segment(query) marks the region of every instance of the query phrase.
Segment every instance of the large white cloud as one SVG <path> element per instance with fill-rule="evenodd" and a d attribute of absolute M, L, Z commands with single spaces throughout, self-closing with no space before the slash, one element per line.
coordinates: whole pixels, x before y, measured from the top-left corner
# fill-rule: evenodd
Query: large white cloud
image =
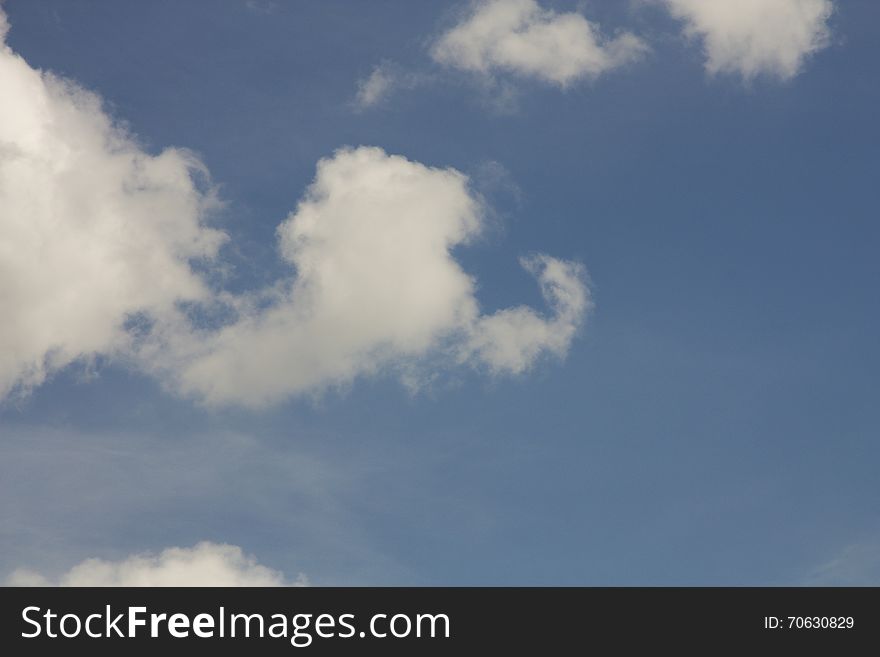
<path fill-rule="evenodd" d="M 491 74 L 501 71 L 535 78 L 564 87 L 584 78 L 592 78 L 637 59 L 647 50 L 645 44 L 633 34 L 625 32 L 611 38 L 603 36 L 598 27 L 576 12 L 559 13 L 543 8 L 534 0 L 478 0 L 461 22 L 442 35 L 432 46 L 431 55 L 439 63 L 474 73 Z"/>
<path fill-rule="evenodd" d="M 237 546 L 202 542 L 190 548 L 170 547 L 156 554 L 146 553 L 133 555 L 118 561 L 88 559 L 78 564 L 57 578 L 51 578 L 30 570 L 16 570 L 9 576 L 7 584 L 11 586 L 117 587 L 233 587 L 252 586 L 256 587 L 301 586 L 307 582 L 301 574 L 296 580 L 289 582 L 282 573 L 259 564 L 254 557 L 247 555 Z"/>
<path fill-rule="evenodd" d="M 193 156 L 173 148 L 151 156 L 105 114 L 97 97 L 68 82 L 33 69 L 5 45 L 0 53 L 0 325 L 0 396 L 37 385 L 54 371 L 79 360 L 107 354 L 156 374 L 174 389 L 212 403 L 239 403 L 256 407 L 291 396 L 312 393 L 381 371 L 396 370 L 413 383 L 433 365 L 467 364 L 497 372 L 523 372 L 544 352 L 563 356 L 590 303 L 580 267 L 539 254 L 526 261 L 551 307 L 549 318 L 522 307 L 482 317 L 475 296 L 475 282 L 458 264 L 450 251 L 480 233 L 484 208 L 463 174 L 451 169 L 431 168 L 375 148 L 344 149 L 318 163 L 317 176 L 297 208 L 278 228 L 281 253 L 296 273 L 269 289 L 239 297 L 211 291 L 193 267 L 194 260 L 215 257 L 226 235 L 203 225 L 205 213 L 214 201 L 194 180 L 204 168 Z M 212 331 L 192 325 L 182 307 L 192 308 L 204 304 L 225 304 L 234 320 Z"/>
<path fill-rule="evenodd" d="M 317 176 L 297 208 L 278 229 L 282 255 L 296 269 L 296 277 L 275 292 L 268 308 L 243 309 L 238 320 L 225 328 L 181 345 L 162 346 L 161 352 L 172 356 L 167 369 L 184 392 L 195 394 L 212 403 L 237 402 L 257 406 L 287 397 L 350 382 L 358 376 L 392 368 L 408 376 L 439 356 L 446 356 L 446 361 L 484 365 L 496 372 L 523 372 L 543 351 L 564 354 L 590 302 L 579 266 L 541 255 L 528 260 L 528 268 L 537 276 L 553 312 L 549 318 L 522 307 L 482 317 L 475 296 L 475 282 L 457 263 L 450 250 L 479 234 L 484 216 L 481 202 L 468 187 L 468 179 L 456 170 L 431 168 L 375 148 L 344 149 L 318 163 Z M 149 360 L 162 363 L 160 353 Z"/>
<path fill-rule="evenodd" d="M 746 81 L 764 73 L 784 80 L 795 76 L 808 56 L 825 47 L 829 40 L 828 20 L 834 8 L 832 0 L 665 0 L 673 15 L 685 22 L 685 30 L 688 35 L 702 39 L 706 57 L 706 69 L 710 74 L 725 73 L 740 74 Z"/>
<path fill-rule="evenodd" d="M 28 387 L 41 383 L 51 372 L 83 357 L 125 350 L 130 337 L 124 326 L 138 312 L 160 321 L 172 317 L 177 301 L 205 299 L 206 287 L 188 264 L 190 259 L 214 256 L 223 239 L 222 233 L 205 227 L 203 217 L 211 196 L 200 192 L 192 176 L 202 167 L 191 154 L 172 148 L 151 156 L 105 114 L 98 98 L 69 82 L 33 69 L 3 43 L 0 48 L 0 297 L 0 399 L 16 386 Z M 0 9 L 0 36 L 5 30 L 6 20 Z"/>

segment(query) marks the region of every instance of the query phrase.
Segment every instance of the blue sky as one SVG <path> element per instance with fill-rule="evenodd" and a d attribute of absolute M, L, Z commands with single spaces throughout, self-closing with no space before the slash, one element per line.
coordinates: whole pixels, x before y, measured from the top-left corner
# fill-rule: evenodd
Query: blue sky
<path fill-rule="evenodd" d="M 879 48 L 871 31 L 880 16 L 876 3 L 778 0 L 833 13 L 815 21 L 825 36 L 793 63 L 782 52 L 788 32 L 772 35 L 770 51 L 712 60 L 711 35 L 735 38 L 685 0 L 668 3 L 546 2 L 537 22 L 582 15 L 609 39 L 629 32 L 643 44 L 621 60 L 590 60 L 562 85 L 556 60 L 532 68 L 488 49 L 478 73 L 460 51 L 441 62 L 435 45 L 491 3 L 331 2 L 103 2 L 7 0 L 8 46 L 33 68 L 54 72 L 101 96 L 105 113 L 126 125 L 148 157 L 174 146 L 189 149 L 203 162 L 223 203 L 205 221 L 227 235 L 204 276 L 212 303 L 241 304 L 293 276 L 276 233 L 315 179 L 318 160 L 343 167 L 342 147 L 379 146 L 374 166 L 398 166 L 434 190 L 448 168 L 467 176 L 467 190 L 445 178 L 444 197 L 414 201 L 412 216 L 443 210 L 464 199 L 481 199 L 483 230 L 464 239 L 464 228 L 448 228 L 449 258 L 471 277 L 481 314 L 452 327 L 465 335 L 414 353 L 385 312 L 362 308 L 342 332 L 390 331 L 393 357 L 356 362 L 354 375 L 322 374 L 338 364 L 307 325 L 272 334 L 237 324 L 211 347 L 212 369 L 200 370 L 186 335 L 147 354 L 109 346 L 82 348 L 39 382 L 17 383 L 0 408 L 0 577 L 24 567 L 53 581 L 87 558 L 117 563 L 131 555 L 208 542 L 233 545 L 291 581 L 301 572 L 314 584 L 552 585 L 880 583 L 878 345 L 876 171 Z M 523 309 L 540 336 L 505 361 L 486 341 L 501 339 L 485 320 Z M 544 253 L 562 268 L 552 289 L 589 290 L 593 304 L 553 305 L 518 258 Z M 260 344 L 281 346 L 277 386 L 262 393 L 263 380 L 235 387 Z M 313 204 L 321 226 L 348 220 L 345 183 L 327 175 L 328 199 Z M 366 107 L 356 96 L 377 69 L 393 81 L 379 101 Z M 315 355 L 319 385 L 298 380 L 299 349 Z M 243 340 L 225 389 L 224 347 Z M 0 199 L 0 227 L 15 220 L 11 192 Z M 155 313 L 176 337 L 180 320 L 163 305 Z M 375 239 L 406 240 L 388 230 L 384 215 L 376 217 Z M 53 220 L 65 222 L 76 207 L 58 200 Z M 24 316 L 11 293 L 1 314 Z M 412 368 L 421 385 L 415 391 L 400 383 Z M 444 294 L 427 285 L 419 298 L 440 299 Z M 747 29 L 774 29 L 771 15 Z M 312 251 L 293 263 L 305 272 Z M 450 296 L 466 308 L 470 295 Z"/>

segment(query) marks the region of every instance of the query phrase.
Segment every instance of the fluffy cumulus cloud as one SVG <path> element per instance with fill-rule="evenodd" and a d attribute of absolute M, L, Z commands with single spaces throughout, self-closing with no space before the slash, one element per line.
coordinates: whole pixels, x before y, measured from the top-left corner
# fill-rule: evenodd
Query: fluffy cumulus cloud
<path fill-rule="evenodd" d="M 535 275 L 541 287 L 542 295 L 554 311 L 551 320 L 541 316 L 529 307 L 523 306 L 507 309 L 479 318 L 474 324 L 464 347 L 466 355 L 475 354 L 493 371 L 520 373 L 528 369 L 537 357 L 545 351 L 564 356 L 585 312 L 592 305 L 585 284 L 583 268 L 576 263 L 562 261 L 542 254 L 521 260 L 524 268 Z"/>
<path fill-rule="evenodd" d="M 829 41 L 829 30 L 827 22 L 834 9 L 832 0 L 665 0 L 672 14 L 684 22 L 686 34 L 702 40 L 706 57 L 706 69 L 710 74 L 725 73 L 737 74 L 748 80 L 762 74 L 788 79 L 796 75 L 807 57 L 825 47 Z"/>
<path fill-rule="evenodd" d="M 603 36 L 598 27 L 578 13 L 559 13 L 543 8 L 534 0 L 478 0 L 461 22 L 440 36 L 431 49 L 432 58 L 439 63 L 473 73 L 488 75 L 504 72 L 535 78 L 564 87 L 584 78 L 592 78 L 638 59 L 647 49 L 644 43 L 633 34 L 625 32 L 610 38 Z"/>
<path fill-rule="evenodd" d="M 195 340 L 199 346 L 165 349 L 173 358 L 178 387 L 214 403 L 234 401 L 255 405 L 348 382 L 386 368 L 408 373 L 443 355 L 447 361 L 483 365 L 496 372 L 521 372 L 545 351 L 563 355 L 590 302 L 579 266 L 544 256 L 535 256 L 526 263 L 540 283 L 552 310 L 548 318 L 524 307 L 482 316 L 475 296 L 475 281 L 460 266 L 450 251 L 474 238 L 482 228 L 483 208 L 464 175 L 452 169 L 431 168 L 375 148 L 344 149 L 318 163 L 316 178 L 295 210 L 278 228 L 281 252 L 297 275 L 275 292 L 268 306 L 255 304 L 228 327 Z"/>
<path fill-rule="evenodd" d="M 125 350 L 130 340 L 125 324 L 133 317 L 143 313 L 160 322 L 171 318 L 179 301 L 205 299 L 206 287 L 190 266 L 190 260 L 215 256 L 224 235 L 205 226 L 204 217 L 211 195 L 201 193 L 193 178 L 202 167 L 188 152 L 172 148 L 151 156 L 103 112 L 99 98 L 69 82 L 34 69 L 4 44 L 0 44 L 0 225 L 0 399 L 15 387 L 27 388 L 42 382 L 51 372 L 78 359 Z M 8 27 L 0 9 L 0 36 Z"/>
<path fill-rule="evenodd" d="M 252 557 L 247 555 L 237 546 L 202 542 L 190 548 L 170 547 L 156 554 L 149 553 L 133 555 L 118 561 L 90 559 L 84 561 L 57 578 L 49 578 L 37 572 L 26 570 L 17 570 L 10 575 L 6 584 L 13 586 L 119 587 L 172 587 L 176 586 L 209 587 L 270 587 L 307 584 L 303 575 L 289 583 L 282 573 L 261 565 Z"/>
<path fill-rule="evenodd" d="M 451 252 L 481 232 L 484 208 L 463 174 L 451 169 L 432 168 L 370 147 L 341 150 L 318 164 L 316 177 L 294 212 L 278 228 L 279 248 L 293 273 L 270 289 L 238 297 L 211 291 L 193 263 L 215 257 L 226 236 L 204 224 L 213 197 L 196 183 L 204 169 L 193 156 L 174 148 L 151 156 L 105 114 L 97 97 L 66 81 L 33 69 L 5 45 L 0 53 L 0 269 L 0 397 L 39 384 L 54 371 L 77 361 L 101 355 L 117 356 L 158 376 L 171 388 L 213 403 L 238 403 L 257 406 L 351 382 L 359 377 L 396 369 L 409 382 L 420 380 L 428 369 L 447 364 L 468 365 L 498 373 L 524 371 L 543 353 L 563 355 L 591 302 L 579 266 L 538 254 L 524 262 L 537 279 L 550 308 L 546 316 L 524 306 L 483 316 L 475 297 L 476 282 L 460 266 Z M 200 306 L 225 305 L 232 320 L 210 330 L 190 321 L 186 313 Z"/>

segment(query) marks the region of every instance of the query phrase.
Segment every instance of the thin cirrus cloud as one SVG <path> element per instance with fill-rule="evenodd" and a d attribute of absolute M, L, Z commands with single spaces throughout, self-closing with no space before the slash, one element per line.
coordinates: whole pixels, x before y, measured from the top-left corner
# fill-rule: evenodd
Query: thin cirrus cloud
<path fill-rule="evenodd" d="M 880 586 L 880 540 L 875 536 L 845 546 L 831 559 L 815 568 L 806 576 L 801 584 L 816 586 Z"/>
<path fill-rule="evenodd" d="M 558 13 L 544 8 L 534 0 L 481 0 L 472 5 L 468 14 L 457 24 L 438 38 L 431 47 L 430 54 L 437 63 L 471 73 L 484 75 L 513 74 L 565 87 L 584 79 L 590 79 L 639 59 L 647 50 L 646 44 L 631 32 L 623 32 L 611 38 L 603 35 L 599 27 L 577 12 Z"/>
<path fill-rule="evenodd" d="M 800 71 L 807 57 L 829 45 L 830 31 L 827 23 L 835 7 L 830 0 L 664 0 L 671 14 L 685 23 L 685 35 L 702 40 L 705 56 L 705 68 L 709 74 L 735 74 L 747 81 L 762 75 L 785 80 L 793 77 Z"/>
<path fill-rule="evenodd" d="M 4 44 L 0 56 L 0 91 L 6 100 L 0 107 L 0 308 L 0 397 L 32 388 L 69 364 L 103 355 L 128 362 L 159 377 L 172 390 L 213 403 L 259 406 L 353 382 L 356 378 L 393 370 L 415 385 L 437 368 L 461 364 L 499 373 L 522 373 L 544 353 L 563 356 L 591 304 L 581 266 L 539 254 L 525 260 L 550 306 L 549 316 L 521 306 L 486 316 L 479 311 L 474 282 L 450 253 L 480 233 L 485 209 L 464 175 L 452 169 L 432 168 L 373 147 L 345 148 L 318 163 L 316 178 L 295 210 L 278 228 L 280 251 L 296 274 L 259 293 L 237 297 L 212 289 L 194 267 L 195 261 L 219 259 L 226 235 L 205 222 L 216 202 L 210 190 L 195 182 L 206 169 L 193 155 L 175 148 L 150 156 L 102 110 L 100 99 L 72 83 L 34 69 Z M 186 313 L 194 307 L 224 305 L 234 318 L 224 326 L 207 330 Z"/>
<path fill-rule="evenodd" d="M 288 580 L 283 573 L 259 564 L 254 557 L 247 555 L 237 546 L 207 542 L 202 542 L 192 547 L 169 547 L 158 553 L 137 554 L 115 561 L 88 559 L 78 564 L 59 577 L 48 577 L 33 570 L 19 569 L 8 575 L 7 586 L 116 587 L 251 587 L 305 586 L 309 583 L 302 573 L 295 580 Z"/>

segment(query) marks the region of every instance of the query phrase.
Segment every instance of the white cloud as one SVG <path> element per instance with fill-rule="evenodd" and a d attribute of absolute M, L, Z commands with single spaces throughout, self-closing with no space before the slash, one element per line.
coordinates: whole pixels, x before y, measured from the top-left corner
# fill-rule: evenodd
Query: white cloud
<path fill-rule="evenodd" d="M 702 39 L 706 57 L 705 67 L 710 74 L 727 73 L 738 74 L 748 81 L 761 74 L 787 79 L 796 75 L 807 57 L 828 45 L 830 33 L 827 22 L 834 8 L 832 0 L 664 0 L 674 16 L 685 22 L 685 31 L 688 36 Z"/>
<path fill-rule="evenodd" d="M 225 236 L 202 223 L 212 198 L 198 190 L 192 176 L 203 169 L 190 153 L 170 148 L 155 156 L 148 154 L 105 114 L 97 97 L 73 84 L 34 69 L 5 45 L 0 46 L 0 234 L 0 399 L 17 386 L 28 388 L 41 383 L 48 375 L 78 359 L 125 350 L 130 338 L 123 325 L 136 313 L 145 313 L 158 322 L 173 317 L 176 301 L 205 299 L 208 291 L 189 266 L 189 259 L 214 256 Z M 0 35 L 7 22 L 0 9 Z"/>
<path fill-rule="evenodd" d="M 87 559 L 57 578 L 50 578 L 33 571 L 22 569 L 14 571 L 6 583 L 11 586 L 115 587 L 233 587 L 252 586 L 256 587 L 303 586 L 308 582 L 302 574 L 294 582 L 288 582 L 282 573 L 259 564 L 254 557 L 247 555 L 237 546 L 202 542 L 190 548 L 170 547 L 156 554 L 146 553 L 133 555 L 119 561 L 107 561 L 99 559 Z"/>
<path fill-rule="evenodd" d="M 363 110 L 371 108 L 386 102 L 391 95 L 400 90 L 412 89 L 426 83 L 431 77 L 425 74 L 408 71 L 392 61 L 385 61 L 375 66 L 369 76 L 358 81 L 354 104 L 356 109 Z"/>
<path fill-rule="evenodd" d="M 415 370 L 438 354 L 446 354 L 449 360 L 487 366 L 494 372 L 519 372 L 529 367 L 543 351 L 564 354 L 588 306 L 588 293 L 577 266 L 542 255 L 528 261 L 555 313 L 547 319 L 524 307 L 481 317 L 475 295 L 475 281 L 458 265 L 450 250 L 473 239 L 482 229 L 483 215 L 480 200 L 469 190 L 467 178 L 456 170 L 431 168 L 375 148 L 344 149 L 318 163 L 317 176 L 297 208 L 278 229 L 282 255 L 298 272 L 290 283 L 279 288 L 269 308 L 243 312 L 238 320 L 220 331 L 182 345 L 161 348 L 174 361 L 165 368 L 184 392 L 197 395 L 210 403 L 235 402 L 258 406 L 291 396 L 337 386 L 384 369 Z M 149 360 L 162 363 L 161 355 Z"/>
<path fill-rule="evenodd" d="M 496 372 L 522 372 L 544 352 L 563 356 L 588 306 L 588 293 L 577 267 L 542 255 L 528 261 L 554 311 L 549 319 L 523 307 L 482 318 L 475 296 L 475 281 L 462 270 L 450 251 L 481 232 L 484 208 L 463 174 L 451 169 L 434 169 L 375 148 L 344 149 L 318 163 L 317 176 L 297 208 L 278 228 L 280 249 L 296 274 L 265 291 L 237 297 L 212 291 L 192 266 L 192 259 L 215 257 L 226 235 L 203 225 L 205 213 L 214 200 L 193 181 L 203 165 L 185 151 L 170 148 L 155 156 L 147 153 L 103 112 L 98 98 L 70 83 L 33 69 L 5 46 L 0 53 L 0 266 L 0 399 L 16 388 L 27 390 L 74 361 L 108 355 L 152 372 L 175 389 L 211 402 L 258 406 L 348 383 L 359 377 L 397 368 L 410 381 L 431 362 L 469 364 Z M 235 315 L 233 322 L 214 330 L 194 327 L 181 307 L 183 301 L 194 307 L 223 304 Z"/>
<path fill-rule="evenodd" d="M 468 355 L 477 354 L 492 371 L 520 373 L 528 369 L 541 352 L 546 351 L 564 356 L 585 312 L 592 306 L 587 289 L 583 283 L 584 273 L 581 266 L 542 255 L 522 259 L 523 266 L 537 277 L 543 296 L 554 311 L 554 316 L 549 320 L 537 314 L 533 309 L 523 306 L 499 311 L 476 321 L 469 339 L 464 346 L 464 353 Z"/>
<path fill-rule="evenodd" d="M 639 38 L 626 31 L 610 39 L 602 35 L 598 27 L 578 13 L 558 13 L 543 8 L 534 0 L 480 0 L 474 3 L 469 14 L 458 24 L 439 38 L 431 48 L 431 56 L 439 63 L 473 73 L 492 74 L 500 71 L 535 78 L 564 87 L 584 78 L 592 78 L 638 59 L 648 48 Z"/>
<path fill-rule="evenodd" d="M 364 441 L 328 441 L 311 431 L 293 431 L 276 436 L 261 430 L 252 433 L 214 429 L 185 433 L 169 432 L 160 410 L 168 406 L 162 400 L 144 398 L 125 405 L 122 411 L 136 431 L 90 429 L 80 432 L 68 426 L 24 425 L 0 421 L 0 586 L 13 569 L 26 566 L 55 581 L 72 565 L 92 556 L 115 560 L 131 554 L 172 545 L 191 547 L 201 540 L 221 536 L 228 544 L 246 546 L 294 580 L 300 570 L 322 585 L 358 585 L 382 583 L 417 583 L 419 575 L 383 547 L 362 516 L 364 509 L 381 509 L 385 517 L 407 518 L 416 507 L 428 514 L 437 501 L 430 493 L 442 478 L 436 466 L 446 455 L 425 452 L 419 445 L 370 431 L 360 432 Z M 459 521 L 461 527 L 477 529 L 483 510 L 475 500 Z M 410 492 L 406 496 L 391 496 L 378 482 L 392 480 Z M 149 544 L 138 543 L 144 532 L 145 518 L 149 519 Z"/>
<path fill-rule="evenodd" d="M 395 86 L 397 81 L 395 73 L 385 64 L 380 64 L 375 67 L 369 76 L 358 83 L 358 90 L 355 101 L 357 106 L 361 108 L 371 107 L 379 103 L 386 98 Z"/>

